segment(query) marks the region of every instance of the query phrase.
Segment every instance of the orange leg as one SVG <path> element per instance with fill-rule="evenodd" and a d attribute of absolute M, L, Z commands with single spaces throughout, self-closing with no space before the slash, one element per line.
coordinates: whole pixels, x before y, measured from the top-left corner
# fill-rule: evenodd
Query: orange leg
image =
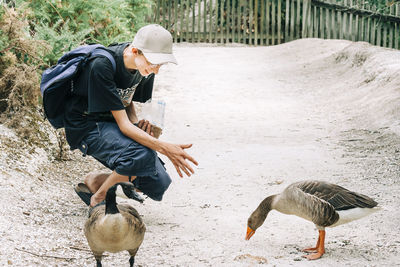
<path fill-rule="evenodd" d="M 319 230 L 319 235 L 316 247 L 314 248 L 307 248 L 302 251 L 311 252 L 316 252 L 308 255 L 306 255 L 302 256 L 310 260 L 314 260 L 320 258 L 325 252 L 324 246 L 325 236 L 325 230 Z"/>
<path fill-rule="evenodd" d="M 317 242 L 315 247 L 311 247 L 303 249 L 302 251 L 305 252 L 316 252 L 318 248 L 320 243 L 321 235 L 319 234 Z"/>

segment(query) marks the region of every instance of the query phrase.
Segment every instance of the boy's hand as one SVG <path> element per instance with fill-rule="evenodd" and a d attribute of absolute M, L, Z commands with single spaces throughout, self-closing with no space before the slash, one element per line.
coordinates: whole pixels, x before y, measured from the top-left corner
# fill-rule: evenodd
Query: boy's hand
<path fill-rule="evenodd" d="M 164 150 L 160 153 L 162 153 L 168 157 L 169 159 L 173 164 L 180 177 L 183 177 L 182 172 L 183 171 L 186 175 L 190 177 L 194 172 L 193 168 L 191 167 L 187 161 L 191 162 L 197 166 L 198 164 L 196 160 L 184 151 L 184 150 L 189 148 L 193 145 L 191 144 L 176 144 L 164 143 Z"/>
<path fill-rule="evenodd" d="M 150 135 L 158 139 L 161 134 L 162 134 L 162 130 L 161 128 L 154 125 L 145 120 L 141 120 L 137 125 L 139 128 L 146 132 Z"/>
<path fill-rule="evenodd" d="M 154 137 L 154 132 L 153 134 L 151 127 L 152 129 L 152 126 L 149 121 L 143 119 L 139 121 L 137 125 L 138 127 L 150 135 Z"/>

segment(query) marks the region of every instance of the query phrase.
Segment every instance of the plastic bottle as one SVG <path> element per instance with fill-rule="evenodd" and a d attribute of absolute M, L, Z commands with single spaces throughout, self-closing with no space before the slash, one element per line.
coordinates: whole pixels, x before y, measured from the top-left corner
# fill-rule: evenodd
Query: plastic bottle
<path fill-rule="evenodd" d="M 161 134 L 164 127 L 164 123 L 165 109 L 166 104 L 164 100 L 158 100 L 154 101 L 150 100 L 143 105 L 139 118 L 147 120 L 152 124 L 152 133 L 153 131 L 155 137 L 158 138 Z"/>

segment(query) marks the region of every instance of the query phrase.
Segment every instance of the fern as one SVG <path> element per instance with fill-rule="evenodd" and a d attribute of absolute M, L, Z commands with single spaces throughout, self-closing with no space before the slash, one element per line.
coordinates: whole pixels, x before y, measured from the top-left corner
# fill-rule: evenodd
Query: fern
<path fill-rule="evenodd" d="M 107 1 L 103 0 L 95 1 L 68 0 L 29 0 L 25 1 L 19 0 L 16 5 L 32 10 L 30 17 L 30 27 L 33 34 L 36 39 L 45 40 L 51 44 L 53 48 L 50 54 L 45 56 L 45 63 L 49 65 L 55 64 L 58 57 L 62 54 L 83 43 L 100 43 L 104 45 L 108 45 L 115 42 L 130 41 L 133 37 L 138 28 L 145 24 L 146 15 L 150 12 L 152 0 L 121 0 Z"/>

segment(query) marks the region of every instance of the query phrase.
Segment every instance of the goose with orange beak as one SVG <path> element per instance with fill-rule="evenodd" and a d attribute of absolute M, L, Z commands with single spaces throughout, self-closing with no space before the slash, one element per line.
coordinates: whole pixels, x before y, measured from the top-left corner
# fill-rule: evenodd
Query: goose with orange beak
<path fill-rule="evenodd" d="M 303 250 L 312 254 L 302 256 L 310 260 L 314 260 L 320 258 L 325 252 L 324 241 L 325 243 L 325 227 L 333 227 L 359 219 L 379 210 L 378 203 L 369 197 L 346 189 L 340 186 L 334 184 L 321 181 L 302 181 L 289 185 L 281 194 L 272 195 L 264 199 L 248 219 L 247 227 L 247 231 L 245 239 L 248 240 L 254 235 L 256 231 L 264 222 L 268 214 L 272 210 L 276 210 L 284 214 L 295 215 L 310 221 L 314 223 L 319 232 L 319 236 L 315 247 L 307 248 Z"/>

